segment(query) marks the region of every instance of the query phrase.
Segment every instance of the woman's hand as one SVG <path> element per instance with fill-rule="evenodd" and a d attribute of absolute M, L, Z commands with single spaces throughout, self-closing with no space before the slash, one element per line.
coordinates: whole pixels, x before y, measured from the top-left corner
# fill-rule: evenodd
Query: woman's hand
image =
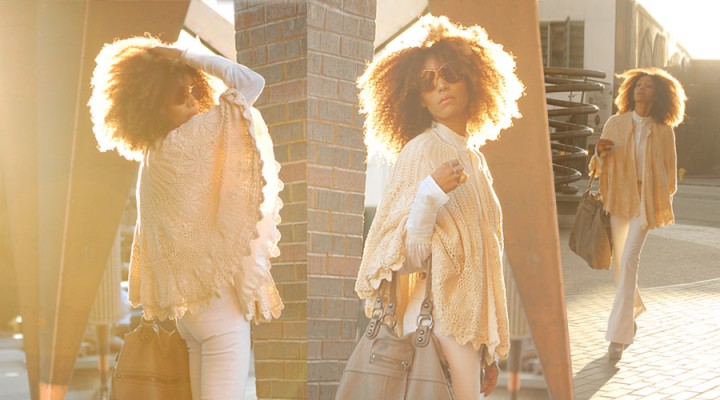
<path fill-rule="evenodd" d="M 176 59 L 180 58 L 182 54 L 182 50 L 173 47 L 158 46 L 147 50 L 149 53 L 157 57 L 163 57 L 171 59 Z"/>
<path fill-rule="evenodd" d="M 600 138 L 597 143 L 596 145 L 597 151 L 598 149 L 598 154 L 600 154 L 612 151 L 612 150 L 614 146 L 614 142 L 610 139 Z"/>
<path fill-rule="evenodd" d="M 481 387 L 481 393 L 486 397 L 490 395 L 493 391 L 496 386 L 499 374 L 499 368 L 497 362 L 494 362 L 488 365 L 486 363 L 483 368 L 484 372 L 484 378 Z"/>
<path fill-rule="evenodd" d="M 467 175 L 464 171 L 464 169 L 457 158 L 443 163 L 431 176 L 437 184 L 445 193 L 449 193 L 467 180 Z"/>

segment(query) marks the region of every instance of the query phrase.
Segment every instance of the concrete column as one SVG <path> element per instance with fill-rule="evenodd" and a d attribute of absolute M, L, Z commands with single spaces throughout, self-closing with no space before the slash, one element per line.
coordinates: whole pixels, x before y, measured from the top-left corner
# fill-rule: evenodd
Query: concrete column
<path fill-rule="evenodd" d="M 505 238 L 505 251 L 512 267 L 513 274 L 525 308 L 551 396 L 555 400 L 573 398 L 572 374 L 560 255 L 559 238 L 552 169 L 539 32 L 537 2 L 533 0 L 478 1 L 460 0 L 430 0 L 430 12 L 436 15 L 446 15 L 451 19 L 465 25 L 480 25 L 486 29 L 490 38 L 501 44 L 516 57 L 517 74 L 526 86 L 526 95 L 518 101 L 523 118 L 514 122 L 514 126 L 504 131 L 499 140 L 487 144 L 482 148 L 494 178 L 494 187 L 503 208 L 503 226 Z"/>
<path fill-rule="evenodd" d="M 0 26 L 2 30 L 2 62 L 0 128 L 1 166 L 8 212 L 7 224 L 0 229 L 9 231 L 13 267 L 17 278 L 30 390 L 33 399 L 61 399 L 65 397 L 79 347 L 98 285 L 137 166 L 112 154 L 99 154 L 91 129 L 90 118 L 86 104 L 90 91 L 90 76 L 95 65 L 94 59 L 103 44 L 117 38 L 150 32 L 170 40 L 176 38 L 185 16 L 188 0 L 131 2 L 86 0 L 69 2 L 12 0 L 0 2 Z"/>
<path fill-rule="evenodd" d="M 38 294 L 39 289 L 38 272 L 38 183 L 37 147 L 38 143 L 36 97 L 37 93 L 36 58 L 37 24 L 36 19 L 37 3 L 17 0 L 0 2 L 0 32 L 3 38 L 0 42 L 0 51 L 6 56 L 0 57 L 0 113 L 0 166 L 3 170 L 4 189 L 2 193 L 7 209 L 7 217 L 0 221 L 6 224 L 2 230 L 10 235 L 6 239 L 10 248 L 4 258 L 9 261 L 3 268 L 14 269 L 17 285 L 18 301 L 23 322 L 22 326 L 24 337 L 23 342 L 31 397 L 37 400 L 39 375 Z"/>

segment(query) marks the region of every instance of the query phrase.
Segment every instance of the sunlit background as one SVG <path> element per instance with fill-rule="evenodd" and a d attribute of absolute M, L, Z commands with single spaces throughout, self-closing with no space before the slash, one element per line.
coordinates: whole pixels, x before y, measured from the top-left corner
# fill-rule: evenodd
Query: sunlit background
<path fill-rule="evenodd" d="M 683 45 L 694 59 L 720 59 L 720 26 L 717 19 L 720 14 L 720 1 L 712 0 L 638 0 L 639 3 Z"/>
<path fill-rule="evenodd" d="M 677 130 L 678 164 L 692 177 L 720 177 L 720 114 L 716 111 L 720 98 L 720 0 L 538 0 L 539 21 L 537 26 L 526 27 L 528 31 L 540 30 L 543 62 L 545 67 L 568 67 L 606 72 L 606 78 L 594 79 L 605 87 L 602 92 L 586 94 L 562 94 L 562 100 L 581 100 L 596 106 L 600 109 L 585 123 L 595 130 L 593 138 L 597 137 L 605 121 L 613 113 L 612 98 L 616 83 L 612 75 L 625 68 L 655 66 L 666 68 L 683 80 L 689 95 L 688 118 Z M 0 63 L 0 92 L 4 93 L 0 114 L 5 125 L 19 114 L 38 125 L 34 131 L 21 120 L 9 131 L 0 126 L 0 138 L 11 131 L 19 141 L 36 140 L 38 149 L 30 148 L 28 154 L 41 160 L 34 165 L 36 175 L 54 186 L 42 188 L 33 200 L 46 206 L 40 214 L 46 248 L 60 251 L 61 229 L 51 228 L 66 208 L 62 190 L 55 187 L 56 179 L 66 179 L 71 142 L 65 135 L 74 132 L 73 117 L 87 112 L 81 88 L 87 82 L 74 82 L 81 71 L 73 70 L 82 41 L 74 36 L 80 23 L 68 23 L 54 14 L 39 22 L 25 15 L 22 19 L 50 25 L 40 33 L 47 35 L 55 29 L 69 34 L 62 40 L 47 41 L 45 36 L 30 40 L 22 37 L 31 31 L 16 32 L 0 24 L 1 36 L 14 43 L 28 43 L 38 49 L 23 53 L 23 58 L 6 51 Z M 197 39 L 210 51 L 246 63 L 249 58 L 237 55 L 239 40 L 248 36 L 236 35 L 233 0 L 189 0 L 182 2 L 188 7 L 178 45 L 184 48 Z M 377 57 L 417 40 L 414 22 L 428 10 L 428 0 L 377 0 L 376 34 L 375 47 Z M 17 319 L 17 293 L 7 269 L 0 268 L 0 323 L 12 320 L 12 329 L 18 339 L 21 320 Z M 365 198 L 367 208 L 377 204 L 388 168 L 371 159 L 368 167 Z M 43 117 L 17 108 L 26 98 L 40 92 L 35 83 L 51 84 L 53 90 L 42 91 Z M 44 71 L 36 77 L 27 73 L 24 81 L 1 68 L 19 61 L 28 70 Z M 123 216 L 121 233 L 126 247 L 132 238 L 134 217 Z M 20 166 L 5 164 L 6 170 L 0 171 L 0 194 L 5 195 L 2 178 L 24 173 Z M 54 252 L 40 251 L 45 266 L 55 263 Z M 96 369 L 96 363 L 83 362 L 82 355 L 75 368 Z M 9 259 L 0 247 L 0 264 L 9 264 Z M 45 286 L 56 285 L 51 276 L 43 276 Z M 4 198 L 0 195 L 0 217 L 5 210 Z M 9 370 L 3 377 L 25 376 Z M 477 1 L 483 7 L 492 7 L 492 1 Z M 113 3 L 126 5 L 147 3 L 126 1 Z M 17 4 L 33 4 L 33 0 L 17 0 Z M 13 151 L 7 146 L 1 156 L 5 157 Z M 0 232 L 10 231 L 0 220 Z M 59 2 L 36 2 L 49 7 Z M 7 0 L 0 0 L 0 5 L 12 4 Z M 240 22 L 239 32 L 247 35 Z M 169 20 L 164 13 L 158 20 Z M 11 238 L 12 232 L 0 238 Z M 77 0 L 77 5 L 90 1 Z"/>

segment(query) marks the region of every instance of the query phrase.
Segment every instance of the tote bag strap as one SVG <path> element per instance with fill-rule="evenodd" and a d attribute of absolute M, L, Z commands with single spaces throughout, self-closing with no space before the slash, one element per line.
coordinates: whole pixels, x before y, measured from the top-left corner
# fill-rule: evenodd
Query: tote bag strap
<path fill-rule="evenodd" d="M 384 309 L 384 318 L 383 322 L 393 328 L 395 327 L 397 322 L 396 311 L 396 290 L 397 272 L 393 272 L 391 278 L 390 282 L 385 281 L 386 286 L 390 286 L 389 287 L 388 299 Z"/>
<path fill-rule="evenodd" d="M 396 310 L 396 287 L 396 274 L 394 271 L 389 281 L 387 280 L 382 280 L 378 291 L 365 334 L 371 339 L 375 337 L 379 331 L 380 324 L 388 324 L 393 330 L 397 323 Z"/>
<path fill-rule="evenodd" d="M 415 345 L 421 347 L 427 345 L 431 338 L 432 329 L 434 322 L 432 313 L 433 309 L 432 292 L 432 256 L 430 256 L 427 267 L 425 291 L 425 297 L 421 305 L 420 311 L 417 320 L 417 326 L 415 340 Z"/>
<path fill-rule="evenodd" d="M 367 331 L 367 335 L 372 338 L 377 334 L 377 330 L 380 324 L 384 323 L 393 328 L 395 327 L 397 322 L 396 309 L 396 292 L 397 272 L 393 272 L 390 281 L 384 280 L 382 282 L 376 298 Z M 417 324 L 415 344 L 419 346 L 424 346 L 429 342 L 430 336 L 434 322 L 432 313 L 433 307 L 431 283 L 432 275 L 432 257 L 430 257 L 427 268 L 425 288 L 425 297 L 421 305 L 421 309 L 417 318 Z"/>
<path fill-rule="evenodd" d="M 592 185 L 595 179 L 596 181 L 596 178 L 599 182 L 599 177 L 595 172 L 597 171 L 592 171 L 589 177 L 588 186 L 586 190 L 586 192 L 590 192 L 592 189 Z"/>

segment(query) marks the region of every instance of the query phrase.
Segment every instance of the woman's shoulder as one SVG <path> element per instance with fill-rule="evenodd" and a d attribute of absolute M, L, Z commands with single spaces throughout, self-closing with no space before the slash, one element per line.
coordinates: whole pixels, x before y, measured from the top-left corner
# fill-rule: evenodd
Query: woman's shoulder
<path fill-rule="evenodd" d="M 632 116 L 630 112 L 626 112 L 628 113 L 615 114 L 610 117 L 605 123 L 603 129 L 603 135 L 606 135 L 616 133 L 621 130 L 623 130 L 623 127 L 632 126 Z"/>
<path fill-rule="evenodd" d="M 673 129 L 670 125 L 660 122 L 655 121 L 653 125 L 653 127 L 655 130 L 669 134 L 673 133 Z"/>
<path fill-rule="evenodd" d="M 221 120 L 217 105 L 206 112 L 201 113 L 194 116 L 185 123 L 169 132 L 163 140 L 158 144 L 157 149 L 166 152 L 176 152 L 184 150 L 189 150 L 198 146 L 213 142 L 215 137 L 220 130 L 217 127 Z"/>
<path fill-rule="evenodd" d="M 432 170 L 434 163 L 431 161 L 437 157 L 435 155 L 439 146 L 437 142 L 437 138 L 428 130 L 408 141 L 398 155 L 397 159 L 393 163 L 393 170 L 397 170 L 409 171 L 416 171 L 411 174 L 417 173 L 423 176 Z"/>
<path fill-rule="evenodd" d="M 606 127 L 625 123 L 631 121 L 632 117 L 632 113 L 630 112 L 626 112 L 624 113 L 614 114 L 607 120 L 605 125 Z"/>
<path fill-rule="evenodd" d="M 420 152 L 426 155 L 428 151 L 437 147 L 437 145 L 442 143 L 438 136 L 432 132 L 432 129 L 428 128 L 423 132 L 419 134 L 405 144 L 401 151 L 401 155 L 403 152 L 407 153 L 411 152 L 416 153 Z"/>

